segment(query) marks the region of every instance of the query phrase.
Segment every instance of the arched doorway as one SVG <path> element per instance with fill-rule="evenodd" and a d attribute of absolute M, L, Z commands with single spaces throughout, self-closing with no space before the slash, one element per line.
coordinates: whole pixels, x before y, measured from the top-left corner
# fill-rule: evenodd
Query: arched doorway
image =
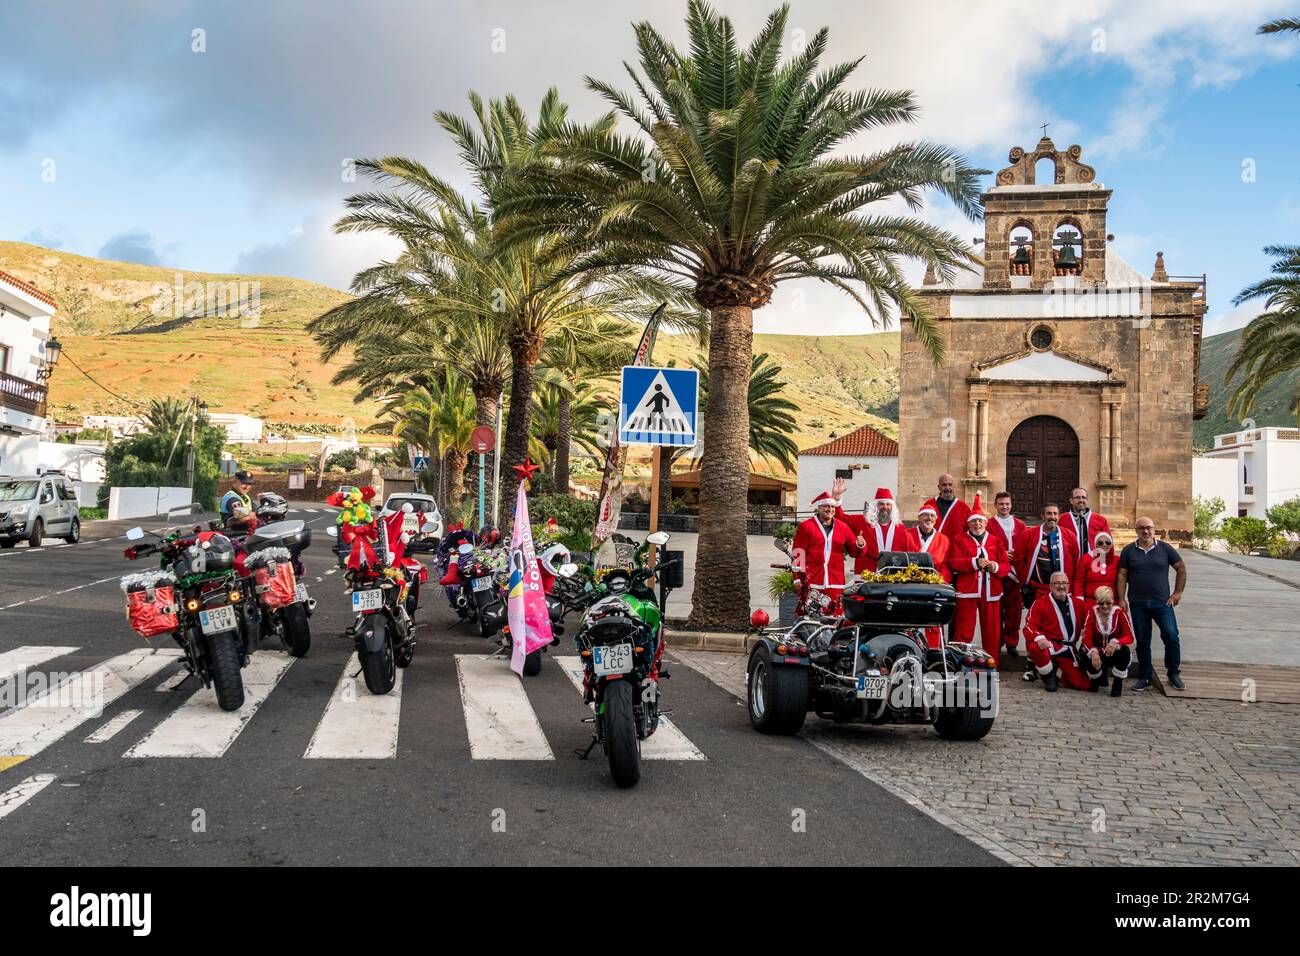
<path fill-rule="evenodd" d="M 1056 504 L 1063 511 L 1068 510 L 1070 493 L 1079 483 L 1079 442 L 1074 430 L 1061 419 L 1049 416 L 1036 416 L 1020 423 L 1009 436 L 1006 449 L 1006 488 L 1013 497 L 1013 513 L 1025 519 L 1037 518 L 1045 504 Z"/>

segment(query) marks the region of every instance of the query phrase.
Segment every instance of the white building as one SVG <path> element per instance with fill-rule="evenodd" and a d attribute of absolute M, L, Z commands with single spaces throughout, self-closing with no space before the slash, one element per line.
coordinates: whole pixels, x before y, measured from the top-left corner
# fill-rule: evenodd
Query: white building
<path fill-rule="evenodd" d="M 861 512 L 865 502 L 871 502 L 878 487 L 888 487 L 897 496 L 898 462 L 898 443 L 867 424 L 854 431 L 816 447 L 800 452 L 798 460 L 797 511 L 801 514 L 811 514 L 812 510 L 811 500 L 822 491 L 830 491 L 836 477 L 843 477 L 848 481 L 843 503 L 846 512 Z M 918 503 L 900 503 L 900 511 L 914 508 Z"/>
<path fill-rule="evenodd" d="M 224 428 L 227 434 L 227 440 L 232 443 L 261 441 L 263 436 L 263 419 L 238 414 L 226 413 L 210 413 L 209 418 L 212 424 Z"/>
<path fill-rule="evenodd" d="M 1236 459 L 1238 486 L 1237 515 L 1265 518 L 1268 509 L 1280 503 L 1300 496 L 1300 429 L 1268 427 L 1215 436 L 1215 448 L 1204 453 L 1205 458 Z"/>
<path fill-rule="evenodd" d="M 92 415 L 82 417 L 82 428 L 99 430 L 106 429 L 116 438 L 128 437 L 143 431 L 144 427 L 142 420 L 138 417 L 132 416 Z"/>
<path fill-rule="evenodd" d="M 51 318 L 57 307 L 53 299 L 16 277 L 0 271 L 0 474 L 18 475 L 35 474 L 38 466 L 40 434 L 45 427 L 47 389 L 42 372 L 46 367 Z M 51 361 L 57 361 L 57 351 L 50 350 Z"/>

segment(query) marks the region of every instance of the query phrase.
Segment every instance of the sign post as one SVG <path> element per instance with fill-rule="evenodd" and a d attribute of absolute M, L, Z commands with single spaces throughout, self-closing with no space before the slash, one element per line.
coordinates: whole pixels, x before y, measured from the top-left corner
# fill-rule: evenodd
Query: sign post
<path fill-rule="evenodd" d="M 478 456 L 478 504 L 479 530 L 485 527 L 485 456 L 494 446 L 496 439 L 493 429 L 489 426 L 483 425 L 475 428 L 471 436 L 471 446 Z"/>

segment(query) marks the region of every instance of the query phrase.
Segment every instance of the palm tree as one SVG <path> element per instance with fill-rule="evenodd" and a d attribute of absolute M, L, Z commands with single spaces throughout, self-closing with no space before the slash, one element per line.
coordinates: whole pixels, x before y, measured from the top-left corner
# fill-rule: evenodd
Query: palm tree
<path fill-rule="evenodd" d="M 1244 330 L 1236 356 L 1225 377 L 1227 381 L 1240 373 L 1242 377 L 1229 402 L 1230 413 L 1238 417 L 1249 413 L 1263 387 L 1274 378 L 1300 367 L 1300 246 L 1267 246 L 1263 251 L 1274 259 L 1271 276 L 1243 289 L 1232 301 L 1236 304 L 1263 297 L 1266 310 L 1250 322 Z M 1296 411 L 1300 422 L 1300 389 L 1292 399 L 1291 410 Z"/>
<path fill-rule="evenodd" d="M 779 377 L 783 369 L 773 363 L 767 353 L 758 353 L 753 358 L 748 390 L 749 436 L 748 449 L 766 460 L 779 464 L 787 470 L 793 470 L 797 463 L 798 447 L 789 436 L 796 428 L 795 414 L 800 406 L 783 396 L 784 384 Z M 678 455 L 667 449 L 661 461 L 659 496 L 661 514 L 671 512 L 671 466 Z M 709 380 L 707 364 L 696 359 L 691 362 L 699 372 L 699 408 L 707 420 Z"/>
<path fill-rule="evenodd" d="M 463 379 L 451 370 L 446 370 L 440 383 L 436 375 L 429 385 L 410 389 L 390 400 L 384 414 L 389 418 L 393 434 L 438 456 L 446 475 L 447 499 L 442 505 L 458 514 L 465 492 L 464 480 L 472 432 L 476 425 L 475 400 Z"/>
<path fill-rule="evenodd" d="M 1300 18 L 1280 18 L 1268 22 L 1262 25 L 1258 28 L 1257 33 L 1261 35 L 1284 32 L 1300 32 Z"/>
<path fill-rule="evenodd" d="M 534 394 L 533 431 L 547 451 L 552 491 L 556 494 L 568 494 L 568 446 L 575 445 L 595 460 L 603 460 L 599 443 L 599 417 L 608 404 L 591 384 L 557 381 L 541 383 Z"/>
<path fill-rule="evenodd" d="M 747 487 L 749 427 L 745 394 L 751 369 L 753 310 L 768 303 L 777 284 L 808 277 L 831 284 L 851 297 L 878 326 L 895 315 L 911 325 L 937 362 L 944 353 L 938 326 L 902 272 L 903 261 L 912 260 L 947 278 L 978 259 L 964 241 L 911 216 L 882 211 L 877 204 L 899 198 L 916 211 L 927 187 L 939 191 L 972 219 L 980 214 L 978 171 L 944 146 L 912 142 L 861 156 L 829 154 L 856 134 L 915 119 L 920 109 L 909 91 L 848 91 L 842 88 L 860 60 L 816 72 L 829 38 L 822 28 L 794 58 L 780 60 L 789 8 L 775 10 L 748 50 L 738 48 L 733 25 L 702 0 L 691 0 L 688 13 L 689 50 L 679 50 L 646 22 L 634 26 L 642 73 L 627 66 L 641 101 L 597 79 L 586 82 L 639 128 L 640 135 L 620 135 L 613 113 L 587 128 L 567 130 L 550 151 L 555 157 L 520 176 L 511 197 L 498 203 L 499 226 L 520 236 L 562 232 L 581 250 L 574 269 L 642 271 L 680 282 L 710 314 L 709 367 L 715 403 L 705 425 L 706 454 L 702 463 L 699 562 L 690 623 L 697 628 L 742 628 L 748 616 L 748 566 L 743 503 Z"/>

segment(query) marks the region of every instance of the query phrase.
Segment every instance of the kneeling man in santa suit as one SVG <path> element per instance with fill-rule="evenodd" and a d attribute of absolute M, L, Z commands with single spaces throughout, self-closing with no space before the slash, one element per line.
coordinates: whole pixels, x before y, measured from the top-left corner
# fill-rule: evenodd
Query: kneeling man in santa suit
<path fill-rule="evenodd" d="M 912 530 L 903 525 L 890 489 L 882 487 L 875 490 L 874 514 L 865 507 L 863 515 L 847 515 L 840 506 L 836 513 L 838 519 L 847 523 L 853 530 L 858 538 L 865 540 L 865 548 L 854 564 L 854 573 L 860 575 L 877 570 L 880 554 L 887 552 L 906 552 L 918 550 Z M 845 483 L 843 479 L 836 479 L 832 494 L 842 500 Z"/>
<path fill-rule="evenodd" d="M 950 542 L 947 536 L 938 531 L 936 526 L 937 510 L 929 505 L 923 505 L 918 513 L 917 527 L 911 529 L 916 545 L 916 551 L 930 555 L 936 570 L 947 584 L 952 582 L 952 571 L 948 564 Z M 931 648 L 940 648 L 942 627 L 932 626 L 925 629 L 927 641 Z"/>
<path fill-rule="evenodd" d="M 1001 613 L 1002 581 L 1010 572 L 1009 560 L 1000 540 L 987 532 L 987 519 L 977 494 L 967 521 L 966 532 L 951 539 L 948 563 L 955 579 L 957 606 L 953 626 L 953 640 L 968 643 L 974 638 L 975 624 L 978 617 L 983 649 L 997 662 L 1001 643 Z"/>
<path fill-rule="evenodd" d="M 860 556 L 865 543 L 861 536 L 855 536 L 847 523 L 834 517 L 840 503 L 831 493 L 823 492 L 813 499 L 815 514 L 800 524 L 792 541 L 792 558 L 796 563 L 802 561 L 805 568 L 810 589 L 820 591 L 833 601 L 824 613 L 837 615 L 840 611 L 840 599 L 845 583 L 845 555 Z"/>
<path fill-rule="evenodd" d="M 1092 681 L 1080 663 L 1087 658 L 1080 648 L 1079 639 L 1083 629 L 1084 601 L 1070 594 L 1070 580 L 1062 571 L 1051 575 L 1048 592 L 1038 597 L 1031 608 L 1023 629 L 1028 657 L 1048 692 L 1055 692 L 1061 684 L 1081 690 L 1088 690 Z"/>

